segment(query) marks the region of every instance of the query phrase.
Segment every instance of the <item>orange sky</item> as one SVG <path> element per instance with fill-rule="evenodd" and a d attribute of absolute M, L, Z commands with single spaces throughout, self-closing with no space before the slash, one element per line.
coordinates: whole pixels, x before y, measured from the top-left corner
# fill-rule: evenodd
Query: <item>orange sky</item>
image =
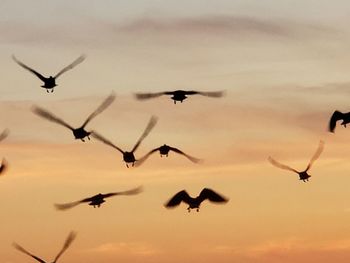
<path fill-rule="evenodd" d="M 0 3 L 0 65 L 2 69 L 0 104 L 0 129 L 10 128 L 10 136 L 0 144 L 0 157 L 5 156 L 11 166 L 0 180 L 1 225 L 0 230 L 0 262 L 9 263 L 32 262 L 30 258 L 15 250 L 11 245 L 14 240 L 33 253 L 49 261 L 53 259 L 71 229 L 78 232 L 78 237 L 59 261 L 79 263 L 141 262 L 145 263 L 176 262 L 304 263 L 349 262 L 350 258 L 350 195 L 348 130 L 338 126 L 335 134 L 327 133 L 328 120 L 334 110 L 348 111 L 350 56 L 348 50 L 350 33 L 347 28 L 349 3 L 345 1 L 295 1 L 291 4 L 252 0 L 205 2 L 195 0 L 175 2 L 167 1 L 129 1 L 97 3 L 90 1 L 40 1 L 32 6 L 20 0 Z M 166 143 L 204 160 L 202 164 L 194 164 L 174 153 L 162 159 L 155 153 L 140 168 L 126 169 L 119 152 L 94 140 L 86 143 L 75 141 L 69 130 L 35 116 L 30 110 L 32 104 L 44 107 L 74 126 L 79 126 L 112 90 L 117 94 L 116 101 L 104 112 L 90 123 L 87 128 L 97 130 L 123 149 L 130 150 L 140 135 L 151 115 L 158 115 L 158 123 L 136 152 L 136 157 L 140 157 L 152 149 Z M 227 205 L 203 204 L 200 213 L 187 213 L 185 204 L 173 210 L 164 209 L 163 204 L 176 192 L 186 188 L 191 195 L 197 195 L 203 187 L 211 187 L 231 199 Z M 143 102 L 136 101 L 132 96 L 133 92 L 175 90 L 175 89 L 226 90 L 226 97 L 218 99 L 195 96 L 178 105 L 165 97 Z M 44 74 L 54 73 L 83 53 L 88 56 L 84 62 L 58 79 L 58 86 L 53 94 L 48 94 L 40 88 L 40 81 L 11 61 L 12 54 Z M 129 189 L 143 184 L 144 192 L 139 195 L 110 198 L 99 210 L 83 205 L 64 212 L 54 210 L 53 204 L 73 201 L 97 194 Z M 325 140 L 325 150 L 312 168 L 310 183 L 301 183 L 295 174 L 273 167 L 267 160 L 268 155 L 299 170 L 306 166 L 320 139 Z"/>

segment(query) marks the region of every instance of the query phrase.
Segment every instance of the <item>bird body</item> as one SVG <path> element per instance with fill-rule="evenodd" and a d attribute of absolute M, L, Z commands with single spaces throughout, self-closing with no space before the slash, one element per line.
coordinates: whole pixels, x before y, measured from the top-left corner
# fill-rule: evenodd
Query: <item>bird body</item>
<path fill-rule="evenodd" d="M 178 101 L 182 103 L 185 99 L 187 99 L 189 95 L 200 95 L 210 97 L 214 97 L 216 98 L 224 96 L 224 92 L 222 91 L 209 92 L 191 91 L 180 90 L 176 90 L 174 91 L 170 91 L 154 93 L 136 93 L 135 95 L 138 100 L 143 100 L 147 99 L 154 98 L 164 95 L 168 95 L 172 97 L 169 97 L 174 101 L 174 105 Z"/>
<path fill-rule="evenodd" d="M 212 190 L 208 188 L 204 188 L 197 197 L 194 198 L 190 196 L 189 195 L 186 191 L 187 190 L 183 190 L 174 195 L 165 205 L 165 207 L 170 208 L 176 207 L 177 206 L 182 202 L 186 203 L 189 207 L 187 209 L 189 213 L 192 209 L 196 209 L 197 212 L 199 212 L 201 203 L 206 200 L 208 200 L 215 203 L 225 203 L 229 201 L 230 200 L 226 198 Z"/>
<path fill-rule="evenodd" d="M 47 89 L 46 90 L 49 94 L 49 90 L 51 90 L 51 94 L 54 90 L 54 86 L 55 88 L 57 86 L 56 81 L 57 78 L 64 73 L 69 70 L 73 68 L 77 65 L 84 61 L 85 57 L 83 54 L 70 64 L 57 73 L 55 76 L 52 76 L 46 77 L 41 74 L 35 70 L 26 65 L 20 61 L 13 55 L 12 56 L 13 60 L 19 65 L 25 69 L 29 71 L 35 75 L 42 81 L 45 83 L 40 87 Z"/>
<path fill-rule="evenodd" d="M 345 127 L 346 129 L 346 126 L 349 122 L 350 124 L 350 112 L 344 113 L 341 112 L 336 110 L 332 115 L 329 124 L 329 131 L 333 133 L 334 133 L 336 127 L 336 123 L 340 120 L 342 120 L 341 125 Z"/>

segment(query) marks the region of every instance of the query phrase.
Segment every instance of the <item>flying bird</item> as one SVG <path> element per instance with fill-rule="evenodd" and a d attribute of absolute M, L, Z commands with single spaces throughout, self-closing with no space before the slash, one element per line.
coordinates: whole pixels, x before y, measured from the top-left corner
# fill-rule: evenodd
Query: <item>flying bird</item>
<path fill-rule="evenodd" d="M 161 157 L 165 156 L 168 157 L 169 152 L 172 151 L 174 152 L 182 155 L 189 159 L 191 161 L 195 163 L 198 163 L 202 160 L 191 156 L 176 148 L 164 144 L 164 145 L 159 147 L 152 150 L 143 157 L 139 159 L 136 163 L 136 166 L 138 166 L 142 164 L 149 156 L 155 152 L 159 151 Z"/>
<path fill-rule="evenodd" d="M 183 202 L 189 205 L 187 209 L 189 213 L 192 209 L 196 209 L 197 212 L 199 212 L 200 206 L 203 201 L 208 200 L 215 203 L 226 203 L 230 200 L 210 189 L 206 188 L 204 188 L 196 198 L 192 198 L 185 190 L 183 190 L 174 195 L 165 205 L 166 208 L 172 208 L 177 206 L 182 202 Z"/>
<path fill-rule="evenodd" d="M 221 91 L 209 92 L 191 91 L 177 90 L 176 91 L 172 91 L 153 93 L 136 93 L 135 96 L 138 100 L 144 100 L 158 97 L 163 95 L 167 95 L 172 96 L 171 99 L 174 100 L 175 105 L 177 101 L 183 102 L 189 95 L 200 95 L 210 97 L 218 98 L 223 96 L 225 92 Z"/>
<path fill-rule="evenodd" d="M 8 165 L 6 159 L 3 158 L 0 166 L 0 175 L 3 174 L 6 169 L 7 169 Z"/>
<path fill-rule="evenodd" d="M 342 120 L 341 126 L 342 124 L 346 129 L 346 126 L 349 122 L 350 124 L 350 112 L 346 113 L 343 113 L 336 110 L 332 115 L 330 119 L 329 126 L 329 131 L 334 133 L 336 126 L 337 121 Z"/>
<path fill-rule="evenodd" d="M 53 262 L 51 263 L 56 263 L 58 260 L 62 255 L 68 248 L 74 240 L 76 237 L 76 233 L 71 231 L 66 239 L 64 244 L 62 248 L 55 258 Z M 32 254 L 16 243 L 13 243 L 14 248 L 15 248 L 21 252 L 33 258 L 37 261 L 41 263 L 49 263 Z"/>
<path fill-rule="evenodd" d="M 69 70 L 74 68 L 77 65 L 84 61 L 85 57 L 86 56 L 82 55 L 79 57 L 69 65 L 64 68 L 60 71 L 54 76 L 46 77 L 41 74 L 35 70 L 26 65 L 20 61 L 13 55 L 12 56 L 13 60 L 22 67 L 35 75 L 41 80 L 45 83 L 40 87 L 47 89 L 46 90 L 49 94 L 49 90 L 51 90 L 51 94 L 54 90 L 54 87 L 57 86 L 56 81 L 57 78 L 64 73 Z"/>
<path fill-rule="evenodd" d="M 6 170 L 8 165 L 7 161 L 3 158 L 0 166 L 0 175 Z M 8 135 L 9 134 L 9 130 L 7 129 L 5 129 L 0 135 L 0 142 L 5 139 Z"/>
<path fill-rule="evenodd" d="M 268 158 L 271 164 L 277 167 L 282 169 L 291 171 L 297 173 L 299 176 L 299 180 L 301 180 L 304 182 L 308 181 L 311 176 L 311 175 L 308 174 L 308 172 L 315 161 L 318 159 L 322 152 L 324 148 L 324 142 L 320 140 L 319 145 L 316 151 L 312 157 L 309 163 L 304 171 L 300 171 L 300 172 L 286 165 L 280 163 L 276 161 L 271 157 Z"/>
<path fill-rule="evenodd" d="M 137 161 L 135 157 L 134 152 L 137 150 L 141 143 L 146 137 L 157 123 L 157 117 L 153 116 L 152 116 L 146 128 L 141 136 L 134 146 L 131 151 L 124 151 L 120 148 L 101 135 L 95 132 L 94 131 L 91 135 L 95 138 L 119 151 L 123 156 L 123 159 L 126 164 L 126 165 L 129 169 L 129 163 L 131 163 L 133 167 L 136 161 Z"/>
<path fill-rule="evenodd" d="M 104 204 L 105 200 L 103 199 L 119 195 L 134 195 L 138 194 L 142 192 L 142 187 L 138 187 L 133 189 L 125 191 L 119 192 L 115 192 L 111 193 L 103 194 L 100 193 L 94 196 L 87 198 L 83 199 L 79 201 L 63 204 L 55 204 L 56 209 L 61 210 L 66 210 L 74 207 L 80 204 L 85 203 L 89 203 L 87 204 L 94 207 L 100 207 L 103 202 Z"/>
<path fill-rule="evenodd" d="M 107 107 L 111 105 L 115 98 L 115 95 L 112 93 L 111 95 L 107 97 L 99 107 L 92 113 L 91 113 L 82 125 L 82 126 L 78 128 L 74 128 L 61 119 L 44 109 L 36 106 L 33 106 L 32 110 L 35 114 L 48 120 L 56 123 L 65 127 L 69 129 L 73 132 L 75 139 L 79 139 L 84 142 L 85 142 L 84 138 L 87 137 L 90 141 L 90 135 L 93 131 L 86 131 L 85 128 L 88 123 L 95 117 L 99 114 L 103 112 Z"/>

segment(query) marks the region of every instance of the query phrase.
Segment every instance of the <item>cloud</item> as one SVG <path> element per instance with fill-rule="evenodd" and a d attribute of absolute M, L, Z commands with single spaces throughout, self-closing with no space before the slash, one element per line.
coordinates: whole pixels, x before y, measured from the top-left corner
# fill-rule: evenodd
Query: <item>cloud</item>
<path fill-rule="evenodd" d="M 329 35 L 334 34 L 338 31 L 329 27 L 284 20 L 272 20 L 246 16 L 227 16 L 207 15 L 207 16 L 188 18 L 162 19 L 147 18 L 147 17 L 137 19 L 117 28 L 123 32 L 134 33 L 139 33 L 143 32 L 148 33 L 162 33 L 175 34 L 177 35 L 185 33 L 190 34 L 207 34 L 213 36 L 228 36 L 232 38 L 239 38 L 243 36 L 270 36 L 288 38 L 293 38 L 297 36 L 309 36 L 313 37 L 319 35 Z"/>
<path fill-rule="evenodd" d="M 119 242 L 115 243 L 106 243 L 98 246 L 87 251 L 92 252 L 104 254 L 127 254 L 132 255 L 147 256 L 151 256 L 160 253 L 160 250 L 153 246 L 149 244 L 138 242 Z"/>

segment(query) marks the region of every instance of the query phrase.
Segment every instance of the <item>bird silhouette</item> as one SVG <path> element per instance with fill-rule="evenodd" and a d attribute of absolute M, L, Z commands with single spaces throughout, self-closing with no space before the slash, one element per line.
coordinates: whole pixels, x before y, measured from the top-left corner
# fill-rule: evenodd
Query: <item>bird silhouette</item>
<path fill-rule="evenodd" d="M 99 193 L 97 195 L 74 202 L 62 204 L 55 204 L 56 209 L 61 210 L 66 210 L 74 207 L 80 204 L 85 203 L 89 203 L 87 204 L 94 207 L 100 207 L 103 202 L 104 204 L 105 200 L 103 199 L 119 195 L 134 195 L 138 194 L 142 192 L 142 187 L 138 187 L 133 189 L 125 191 L 120 192 L 116 192 L 104 194 Z"/>
<path fill-rule="evenodd" d="M 76 237 L 76 233 L 72 231 L 72 232 L 69 233 L 68 237 L 67 237 L 63 246 L 59 253 L 57 255 L 52 263 L 56 263 L 58 260 L 62 255 L 68 248 L 74 240 Z M 16 243 L 13 243 L 14 248 L 15 248 L 21 252 L 33 258 L 37 261 L 41 263 L 49 263 L 36 256 L 27 251 L 22 247 Z"/>
<path fill-rule="evenodd" d="M 152 150 L 143 157 L 139 159 L 136 163 L 136 166 L 140 166 L 149 156 L 155 152 L 159 151 L 161 157 L 165 156 L 168 157 L 169 152 L 172 151 L 174 152 L 182 155 L 189 159 L 191 161 L 195 163 L 199 163 L 202 160 L 191 156 L 176 148 L 175 148 L 165 144 L 161 146 Z"/>
<path fill-rule="evenodd" d="M 196 198 L 192 198 L 185 190 L 183 190 L 174 195 L 165 205 L 165 207 L 170 208 L 176 207 L 177 206 L 182 202 L 183 202 L 189 205 L 187 209 L 189 213 L 192 209 L 196 209 L 197 212 L 199 212 L 200 206 L 203 201 L 208 200 L 215 203 L 226 203 L 230 200 L 210 189 L 206 188 L 204 188 Z"/>
<path fill-rule="evenodd" d="M 82 125 L 82 126 L 78 128 L 74 128 L 61 119 L 44 109 L 36 106 L 33 106 L 32 110 L 35 114 L 48 120 L 56 123 L 65 127 L 69 129 L 73 132 L 75 139 L 79 139 L 84 142 L 85 142 L 84 138 L 87 137 L 90 141 L 90 135 L 93 131 L 86 131 L 85 128 L 88 123 L 95 117 L 99 114 L 103 112 L 114 100 L 116 96 L 112 93 L 111 95 L 107 97 L 99 107 L 92 113 L 91 113 Z"/>
<path fill-rule="evenodd" d="M 329 126 L 329 131 L 333 133 L 334 133 L 336 126 L 337 121 L 342 120 L 341 126 L 342 124 L 346 129 L 346 126 L 349 122 L 350 124 L 350 112 L 346 113 L 342 113 L 342 112 L 335 110 L 330 119 Z"/>
<path fill-rule="evenodd" d="M 300 171 L 300 172 L 286 165 L 280 163 L 276 161 L 271 157 L 268 158 L 271 164 L 279 168 L 286 170 L 292 171 L 298 174 L 299 176 L 299 180 L 301 180 L 304 182 L 308 181 L 311 176 L 311 175 L 308 174 L 308 172 L 315 161 L 318 159 L 324 148 L 324 142 L 320 140 L 319 145 L 316 151 L 312 157 L 309 163 L 304 171 Z"/>
<path fill-rule="evenodd" d="M 189 95 L 200 95 L 210 97 L 218 98 L 223 96 L 225 92 L 221 91 L 209 92 L 191 91 L 177 90 L 176 91 L 172 91 L 153 93 L 136 93 L 135 96 L 138 100 L 144 100 L 158 97 L 163 95 L 167 95 L 172 96 L 171 98 L 174 102 L 175 105 L 177 101 L 183 102 Z"/>
<path fill-rule="evenodd" d="M 91 135 L 95 138 L 119 151 L 123 156 L 123 159 L 126 164 L 126 165 L 129 169 L 129 163 L 131 163 L 133 167 L 136 161 L 137 161 L 135 157 L 134 152 L 137 150 L 141 143 L 146 137 L 157 123 L 157 117 L 153 116 L 152 116 L 146 128 L 141 136 L 134 146 L 131 151 L 124 151 L 120 148 L 101 135 L 94 131 Z"/>
<path fill-rule="evenodd" d="M 0 175 L 4 173 L 8 166 L 8 165 L 7 161 L 3 158 L 0 166 Z M 0 135 L 0 142 L 5 139 L 8 135 L 9 134 L 9 130 L 7 129 L 5 129 Z"/>
<path fill-rule="evenodd" d="M 85 57 L 86 56 L 82 55 L 79 57 L 69 65 L 64 68 L 55 75 L 56 76 L 45 77 L 41 74 L 35 70 L 29 67 L 20 61 L 13 55 L 12 56 L 13 60 L 19 65 L 25 69 L 29 71 L 35 75 L 41 80 L 45 83 L 40 87 L 47 89 L 46 90 L 49 94 L 49 90 L 51 90 L 51 94 L 54 90 L 54 87 L 57 86 L 56 81 L 57 78 L 64 73 L 69 70 L 74 68 L 77 65 L 84 61 Z"/>

